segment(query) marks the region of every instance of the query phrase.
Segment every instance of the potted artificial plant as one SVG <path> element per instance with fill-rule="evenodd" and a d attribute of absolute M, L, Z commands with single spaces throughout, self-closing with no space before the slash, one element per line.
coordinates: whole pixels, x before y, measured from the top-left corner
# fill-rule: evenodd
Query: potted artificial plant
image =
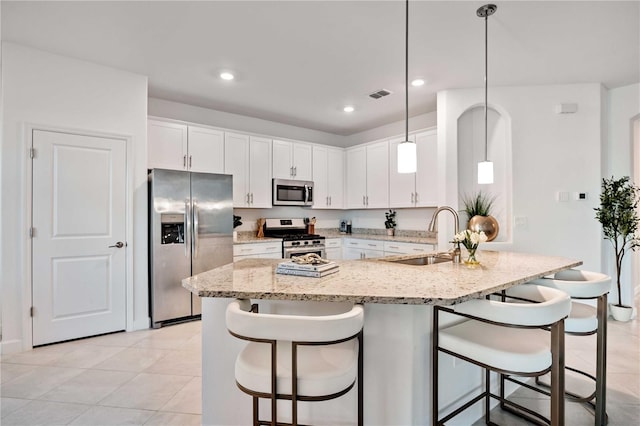
<path fill-rule="evenodd" d="M 393 236 L 395 232 L 396 223 L 395 221 L 396 211 L 390 209 L 389 211 L 385 213 L 385 215 L 386 219 L 384 223 L 387 230 L 387 234 L 390 236 Z"/>
<path fill-rule="evenodd" d="M 497 237 L 499 230 L 499 225 L 496 219 L 490 213 L 496 198 L 480 191 L 470 196 L 462 196 L 463 209 L 467 215 L 468 219 L 467 230 L 479 232 L 483 231 L 487 237 L 487 241 L 492 241 Z"/>
<path fill-rule="evenodd" d="M 633 307 L 622 304 L 621 285 L 621 274 L 622 262 L 627 250 L 635 251 L 640 245 L 640 240 L 636 234 L 640 220 L 637 210 L 639 199 L 640 189 L 631 182 L 628 176 L 617 179 L 602 179 L 602 191 L 600 195 L 600 207 L 596 208 L 596 219 L 602 224 L 604 237 L 611 242 L 615 253 L 616 271 L 616 280 L 618 295 L 617 304 L 610 304 L 610 312 L 616 320 L 625 321 L 630 319 Z"/>

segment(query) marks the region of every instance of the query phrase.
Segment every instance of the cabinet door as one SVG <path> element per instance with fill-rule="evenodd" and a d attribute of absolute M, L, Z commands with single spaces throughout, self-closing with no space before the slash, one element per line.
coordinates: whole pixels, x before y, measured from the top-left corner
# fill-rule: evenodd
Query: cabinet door
<path fill-rule="evenodd" d="M 249 193 L 249 136 L 240 134 L 230 133 L 224 133 L 224 169 L 225 173 L 233 175 L 233 207 L 248 207 L 250 198 Z"/>
<path fill-rule="evenodd" d="M 397 148 L 400 143 L 404 141 L 405 137 L 393 139 L 389 143 L 389 206 L 393 208 L 409 207 L 413 207 L 415 203 L 415 181 L 416 173 L 398 173 L 397 168 Z M 415 143 L 415 136 L 411 135 L 408 138 Z"/>
<path fill-rule="evenodd" d="M 385 141 L 366 146 L 366 185 L 367 191 L 366 208 L 389 208 L 389 168 L 388 151 L 389 143 Z"/>
<path fill-rule="evenodd" d="M 320 209 L 329 208 L 329 194 L 327 170 L 328 158 L 328 147 L 313 146 L 313 171 L 312 176 L 314 184 L 314 200 L 313 209 Z"/>
<path fill-rule="evenodd" d="M 346 207 L 352 209 L 359 209 L 366 208 L 367 166 L 366 148 L 363 146 L 346 150 Z"/>
<path fill-rule="evenodd" d="M 250 137 L 249 162 L 250 167 L 249 176 L 249 191 L 250 207 L 261 208 L 272 208 L 272 177 L 271 162 L 267 159 L 271 158 L 272 150 L 272 140 L 260 137 Z"/>
<path fill-rule="evenodd" d="M 160 168 L 176 170 L 187 170 L 187 126 L 175 123 L 152 120 L 148 120 L 148 168 Z"/>
<path fill-rule="evenodd" d="M 312 145 L 300 143 L 292 143 L 292 154 L 293 178 L 297 180 L 303 180 L 308 181 L 312 180 Z"/>
<path fill-rule="evenodd" d="M 273 164 L 273 178 L 289 179 L 293 179 L 292 148 L 292 142 L 273 140 L 273 158 L 272 162 Z"/>
<path fill-rule="evenodd" d="M 189 126 L 188 129 L 188 170 L 196 172 L 224 173 L 224 133 L 218 130 Z"/>
<path fill-rule="evenodd" d="M 338 247 L 339 248 L 329 248 L 325 249 L 325 254 L 326 252 L 325 258 L 329 260 L 341 260 L 342 258 L 342 248 Z"/>
<path fill-rule="evenodd" d="M 417 151 L 417 158 L 418 164 L 416 176 L 416 193 L 417 201 L 415 205 L 419 207 L 432 207 L 437 206 L 438 174 L 437 130 L 433 129 L 416 135 Z"/>
<path fill-rule="evenodd" d="M 345 157 L 344 150 L 340 149 L 328 148 L 327 163 L 327 181 L 329 201 L 329 207 L 335 209 L 340 209 L 344 207 L 344 159 Z"/>

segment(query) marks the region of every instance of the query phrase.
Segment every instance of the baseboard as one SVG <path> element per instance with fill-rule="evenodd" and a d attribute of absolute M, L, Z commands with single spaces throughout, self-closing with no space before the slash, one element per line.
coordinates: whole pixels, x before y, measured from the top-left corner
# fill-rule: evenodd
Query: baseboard
<path fill-rule="evenodd" d="M 0 354 L 4 355 L 9 354 L 21 352 L 23 351 L 22 340 L 16 339 L 14 340 L 4 341 L 0 342 Z"/>
<path fill-rule="evenodd" d="M 149 329 L 150 327 L 151 322 L 150 317 L 145 317 L 147 318 L 142 318 L 133 322 L 133 326 L 132 330 L 127 330 L 129 331 L 133 331 L 140 330 Z"/>

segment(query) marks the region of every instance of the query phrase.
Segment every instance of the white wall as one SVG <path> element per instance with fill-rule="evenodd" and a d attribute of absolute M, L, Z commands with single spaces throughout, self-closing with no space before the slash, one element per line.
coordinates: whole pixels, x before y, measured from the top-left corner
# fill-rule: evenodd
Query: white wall
<path fill-rule="evenodd" d="M 255 134 L 336 146 L 343 147 L 343 137 L 338 135 L 284 124 L 205 108 L 154 98 L 148 98 L 148 115 L 213 126 L 228 129 Z"/>
<path fill-rule="evenodd" d="M 399 121 L 368 130 L 345 137 L 344 147 L 348 147 L 381 139 L 396 137 L 405 134 L 405 120 Z M 423 129 L 431 128 L 437 125 L 437 115 L 435 111 L 411 117 L 409 120 L 409 132 L 411 132 Z"/>
<path fill-rule="evenodd" d="M 601 173 L 601 117 L 604 101 L 599 83 L 567 85 L 524 87 L 505 87 L 489 88 L 490 103 L 497 109 L 505 111 L 511 118 L 512 180 L 512 215 L 525 219 L 526 225 L 514 226 L 512 243 L 486 243 L 487 250 L 493 248 L 562 256 L 582 260 L 586 270 L 601 270 L 601 240 L 600 225 L 595 219 L 593 210 L 598 204 Z M 439 204 L 458 207 L 457 138 L 458 119 L 469 107 L 483 102 L 483 91 L 479 89 L 442 91 L 438 95 L 438 127 L 439 179 L 446 183 L 439 193 Z M 587 201 L 557 202 L 556 195 L 557 191 L 588 192 Z M 555 114 L 554 106 L 560 103 L 578 103 L 577 114 Z M 451 228 L 441 226 L 441 239 L 451 237 Z"/>
<path fill-rule="evenodd" d="M 9 207 L 2 210 L 1 228 L 2 272 L 2 297 L 3 351 L 14 351 L 31 346 L 31 342 L 23 341 L 23 324 L 30 324 L 25 307 L 24 295 L 30 284 L 26 278 L 29 266 L 25 261 L 29 221 L 24 210 L 30 201 L 26 199 L 26 173 L 28 164 L 25 125 L 39 125 L 131 136 L 133 143 L 133 181 L 134 185 L 133 204 L 133 241 L 129 241 L 129 249 L 133 250 L 134 304 L 133 324 L 139 328 L 148 327 L 147 242 L 146 211 L 147 207 L 146 154 L 147 78 L 142 76 L 56 55 L 10 43 L 3 43 L 2 52 L 4 105 L 2 143 L 1 182 L 1 204 Z"/>
<path fill-rule="evenodd" d="M 640 84 L 631 85 L 610 90 L 608 94 L 608 139 L 607 160 L 603 166 L 603 175 L 607 177 L 615 176 L 617 178 L 624 176 L 632 176 L 636 182 L 640 182 L 640 170 L 634 170 L 633 159 L 640 157 L 640 143 L 636 142 L 636 146 L 634 150 L 633 122 L 640 118 Z M 623 284 L 623 303 L 632 304 L 634 296 L 640 294 L 640 262 L 636 262 L 636 269 L 632 275 L 632 255 L 624 257 L 621 278 L 622 283 L 632 282 L 631 286 Z M 610 244 L 606 241 L 603 260 L 603 269 L 615 279 L 615 263 L 613 259 L 614 253 Z M 616 300 L 617 289 L 610 294 L 610 300 Z M 637 251 L 636 258 L 640 255 Z"/>

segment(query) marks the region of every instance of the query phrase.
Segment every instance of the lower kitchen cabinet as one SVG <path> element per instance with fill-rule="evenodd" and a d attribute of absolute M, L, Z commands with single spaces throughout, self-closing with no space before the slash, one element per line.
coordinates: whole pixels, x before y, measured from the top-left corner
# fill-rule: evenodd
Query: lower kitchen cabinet
<path fill-rule="evenodd" d="M 263 243 L 256 243 L 236 244 L 233 246 L 234 262 L 246 258 L 265 258 L 282 259 L 282 242 L 278 240 L 273 242 Z"/>
<path fill-rule="evenodd" d="M 384 246 L 383 241 L 354 239 L 344 239 L 344 245 L 343 258 L 347 260 L 383 257 L 384 255 Z"/>
<path fill-rule="evenodd" d="M 343 259 L 342 252 L 342 238 L 327 238 L 325 241 L 325 255 L 326 259 L 333 260 L 339 260 Z"/>
<path fill-rule="evenodd" d="M 400 242 L 384 241 L 384 251 L 385 255 L 414 254 L 434 252 L 436 246 L 429 244 L 424 244 L 408 243 Z"/>

